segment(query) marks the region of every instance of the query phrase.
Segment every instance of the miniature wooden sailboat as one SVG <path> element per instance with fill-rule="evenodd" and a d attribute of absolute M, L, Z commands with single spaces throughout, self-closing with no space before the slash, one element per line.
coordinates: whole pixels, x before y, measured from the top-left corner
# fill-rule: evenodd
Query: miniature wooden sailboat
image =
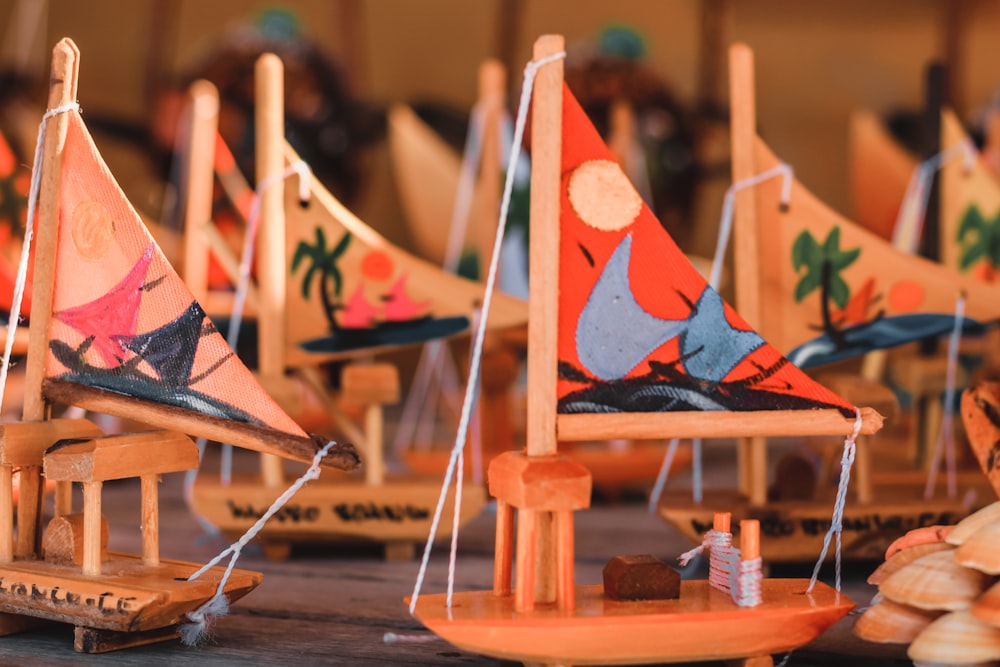
<path fill-rule="evenodd" d="M 794 180 L 787 208 L 780 205 L 781 179 L 772 179 L 737 194 L 735 227 L 736 295 L 741 314 L 773 345 L 799 367 L 810 367 L 932 335 L 946 334 L 953 328 L 955 299 L 965 293 L 968 324 L 997 316 L 996 290 L 930 261 L 895 251 L 887 242 L 832 212 Z M 772 538 L 761 547 L 764 557 L 773 560 L 800 560 L 816 553 L 825 533 L 828 499 L 813 498 L 813 487 L 801 498 L 785 502 L 769 502 L 766 484 L 766 442 L 742 443 L 740 492 L 706 492 L 700 505 L 679 493 L 664 494 L 660 514 L 692 540 L 699 540 L 715 510 L 726 509 L 738 518 L 761 518 L 763 533 Z M 843 544 L 845 557 L 871 558 L 907 530 L 923 525 L 955 522 L 972 508 L 960 499 L 923 500 L 919 484 L 877 488 L 870 469 L 868 444 L 858 441 L 857 500 L 845 510 Z M 744 46 L 731 49 L 734 183 L 776 167 L 779 161 L 755 132 L 752 53 Z"/>
<path fill-rule="evenodd" d="M 806 594 L 807 580 L 763 581 L 763 604 L 743 609 L 704 582 L 683 582 L 678 600 L 611 601 L 601 586 L 575 586 L 573 512 L 589 507 L 591 479 L 589 470 L 556 451 L 556 441 L 595 438 L 719 437 L 805 433 L 847 434 L 857 426 L 867 434 L 880 429 L 881 417 L 868 408 L 858 411 L 792 366 L 746 324 L 696 272 L 636 193 L 563 82 L 561 59 L 540 65 L 532 98 L 531 308 L 528 373 L 528 444 L 525 452 L 507 452 L 490 463 L 489 489 L 497 499 L 497 534 L 493 590 L 455 593 L 450 606 L 446 595 L 419 595 L 412 611 L 429 629 L 460 648 L 496 657 L 546 665 L 637 664 L 754 657 L 762 666 L 771 654 L 807 643 L 848 611 L 852 603 L 822 584 Z M 561 36 L 545 36 L 535 42 L 535 62 L 558 55 L 564 46 Z"/>
<path fill-rule="evenodd" d="M 159 558 L 157 484 L 160 474 L 197 467 L 199 454 L 187 434 L 226 440 L 243 447 L 308 462 L 323 445 L 298 428 L 264 392 L 210 324 L 154 242 L 103 162 L 77 110 L 73 110 L 80 53 L 68 38 L 54 48 L 49 107 L 58 111 L 46 122 L 23 422 L 4 424 L 0 439 L 0 627 L 8 634 L 29 626 L 31 617 L 75 625 L 77 651 L 100 652 L 176 637 L 178 625 L 215 594 L 225 568 L 213 567 L 200 578 L 189 580 L 198 565 Z M 107 552 L 107 526 L 101 516 L 101 490 L 104 480 L 141 477 L 142 556 Z M 53 403 L 76 406 L 173 430 L 106 436 L 88 420 L 48 419 Z M 56 516 L 42 534 L 40 484 L 42 467 L 47 479 L 57 481 Z M 235 569 L 223 590 L 231 602 L 260 584 L 261 574 Z M 324 466 L 348 470 L 358 466 L 358 454 L 349 446 L 337 445 L 324 460 Z M 14 469 L 19 471 L 21 489 L 15 547 L 10 491 Z M 83 483 L 84 513 L 72 514 L 71 482 Z"/>
<path fill-rule="evenodd" d="M 273 176 L 302 161 L 284 141 L 281 113 L 281 62 L 267 55 L 258 62 L 258 113 L 259 181 L 270 179 L 272 184 L 260 194 L 261 224 L 258 293 L 260 377 L 273 396 L 294 398 L 296 391 L 287 371 L 304 378 L 325 401 L 324 405 L 331 413 L 339 410 L 315 370 L 320 364 L 468 331 L 482 294 L 482 285 L 453 276 L 396 248 L 347 210 L 314 178 L 309 176 L 310 199 L 304 203 L 295 188 L 285 188 Z M 316 482 L 300 492 L 294 504 L 295 517 L 283 524 L 265 526 L 260 538 L 281 554 L 292 542 L 365 541 L 384 544 L 389 557 L 410 557 L 414 544 L 426 537 L 440 487 L 436 480 L 387 476 L 382 465 L 381 404 L 395 401 L 399 393 L 395 368 L 388 364 L 353 362 L 343 369 L 341 391 L 364 408 L 365 433 L 356 428 L 351 438 L 363 443 L 366 460 L 366 478 L 350 484 Z M 200 514 L 227 533 L 244 531 L 283 489 L 283 472 L 265 462 L 264 474 L 238 477 L 228 484 L 208 475 L 200 475 L 194 489 L 193 505 Z M 500 298 L 500 317 L 490 325 L 498 329 L 523 325 L 527 312 L 518 300 Z M 462 496 L 461 519 L 470 520 L 485 504 L 485 490 L 479 487 Z"/>
<path fill-rule="evenodd" d="M 451 218 L 460 182 L 461 158 L 409 108 L 401 105 L 393 108 L 389 116 L 389 141 L 400 195 L 418 250 L 433 261 L 444 260 L 446 235 L 441 228 Z M 506 74 L 500 62 L 490 59 L 481 64 L 479 75 L 480 89 L 478 107 L 484 116 L 480 150 L 479 170 L 469 210 L 466 256 L 475 258 L 474 266 L 486 267 L 495 234 L 502 176 L 499 168 L 501 111 L 505 103 Z M 592 471 L 594 486 L 611 493 L 625 486 L 653 483 L 668 447 L 661 441 L 614 442 L 562 443 L 562 450 Z M 448 463 L 449 451 L 425 447 L 405 452 L 403 459 L 415 471 L 442 474 Z M 482 425 L 483 461 L 515 446 L 514 442 L 495 437 L 496 432 L 514 435 L 510 424 L 498 424 L 502 416 Z M 508 221 L 508 229 L 516 240 L 504 244 L 503 257 L 514 254 L 527 232 Z M 691 458 L 689 448 L 680 448 L 673 456 L 671 469 L 675 472 L 688 464 Z M 519 260 L 508 267 L 508 271 L 528 270 Z M 510 409 L 509 402 L 496 397 L 501 403 L 494 412 Z M 501 285 L 505 273 L 501 262 Z"/>

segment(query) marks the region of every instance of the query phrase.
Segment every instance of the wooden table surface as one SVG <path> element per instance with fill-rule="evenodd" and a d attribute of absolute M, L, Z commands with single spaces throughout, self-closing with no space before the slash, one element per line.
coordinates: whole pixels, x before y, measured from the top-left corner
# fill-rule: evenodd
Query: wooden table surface
<path fill-rule="evenodd" d="M 383 562 L 377 550 L 327 545 L 296 549 L 287 562 L 269 562 L 256 550 L 241 557 L 238 567 L 264 572 L 263 585 L 235 604 L 229 615 L 217 621 L 212 642 L 200 648 L 188 648 L 175 641 L 100 655 L 75 654 L 71 626 L 56 625 L 0 639 L 0 665 L 41 667 L 47 665 L 163 665 L 234 666 L 261 665 L 415 665 L 444 666 L 510 664 L 462 652 L 435 638 L 410 617 L 402 599 L 412 591 L 419 562 Z M 658 517 L 649 515 L 642 501 L 597 504 L 591 510 L 577 514 L 577 582 L 600 583 L 602 567 L 612 555 L 649 553 L 669 562 L 690 546 Z M 167 475 L 161 486 L 161 555 L 204 563 L 225 547 L 217 541 L 207 541 L 184 505 L 182 475 Z M 900 648 L 888 650 L 859 641 L 849 631 L 854 618 L 849 616 L 817 641 L 793 654 L 788 665 L 864 665 L 907 664 Z M 461 531 L 456 590 L 482 589 L 492 585 L 493 514 L 486 511 Z M 105 484 L 103 508 L 111 529 L 110 549 L 140 551 L 138 479 Z M 864 564 L 848 569 L 846 591 L 858 605 L 866 605 L 874 590 L 863 581 L 874 565 Z M 423 591 L 445 591 L 448 545 L 440 545 L 434 552 Z M 416 636 L 423 641 L 386 644 L 385 633 Z M 811 565 L 792 571 L 778 571 L 771 576 L 809 576 Z M 825 568 L 823 579 L 829 582 L 833 577 L 832 565 Z"/>

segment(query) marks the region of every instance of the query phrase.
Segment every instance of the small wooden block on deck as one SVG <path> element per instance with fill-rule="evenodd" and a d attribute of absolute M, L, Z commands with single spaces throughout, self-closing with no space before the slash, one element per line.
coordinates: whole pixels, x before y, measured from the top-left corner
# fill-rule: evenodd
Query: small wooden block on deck
<path fill-rule="evenodd" d="M 490 494 L 499 499 L 517 508 L 544 511 L 576 510 L 589 508 L 592 488 L 592 477 L 588 469 L 565 456 L 558 455 L 539 457 L 529 457 L 522 451 L 507 451 L 491 460 L 488 473 Z"/>
<path fill-rule="evenodd" d="M 199 461 L 197 448 L 192 440 L 185 434 L 173 431 L 154 431 L 150 432 L 120 434 L 97 438 L 65 440 L 58 442 L 46 452 L 44 459 L 44 471 L 47 479 L 58 481 L 93 482 L 188 470 L 198 467 Z"/>
<path fill-rule="evenodd" d="M 84 556 L 84 527 L 85 519 L 82 513 L 57 516 L 50 521 L 43 537 L 43 547 L 44 557 L 47 562 L 62 564 L 83 565 Z M 107 561 L 107 549 L 109 537 L 109 530 L 107 521 L 101 516 L 100 527 L 99 554 L 101 563 Z"/>
<path fill-rule="evenodd" d="M 400 399 L 400 387 L 398 370 L 394 364 L 384 363 L 352 363 L 345 366 L 341 373 L 341 382 L 342 392 L 346 400 L 356 404 L 367 405 L 397 403 Z"/>
<path fill-rule="evenodd" d="M 71 438 L 87 438 L 103 436 L 103 431 L 91 421 L 84 419 L 68 419 L 64 418 L 37 422 L 17 422 L 0 425 L 0 464 L 16 466 L 42 466 L 44 451 L 60 440 Z"/>
<path fill-rule="evenodd" d="M 606 597 L 615 600 L 653 600 L 676 599 L 680 598 L 680 574 L 673 568 L 651 555 L 635 555 L 631 556 L 614 556 L 603 569 L 604 592 Z"/>

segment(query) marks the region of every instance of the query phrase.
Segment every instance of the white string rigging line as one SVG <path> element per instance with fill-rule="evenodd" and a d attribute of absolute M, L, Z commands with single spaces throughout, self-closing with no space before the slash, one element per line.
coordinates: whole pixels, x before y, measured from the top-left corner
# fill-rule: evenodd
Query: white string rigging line
<path fill-rule="evenodd" d="M 946 373 L 946 383 L 941 427 L 935 445 L 932 462 L 924 491 L 924 500 L 930 499 L 933 495 L 943 450 L 946 458 L 947 492 L 949 498 L 953 498 L 957 495 L 956 482 L 956 470 L 953 419 L 958 351 L 961 342 L 965 305 L 965 297 L 960 295 L 956 300 L 954 325 L 949 340 Z"/>
<path fill-rule="evenodd" d="M 18 266 L 10 315 L 7 327 L 7 335 L 0 373 L 0 413 L 2 413 L 2 405 L 16 333 L 19 324 L 22 302 L 27 280 L 27 274 L 35 217 L 39 196 L 43 163 L 44 143 L 48 120 L 56 115 L 73 110 L 80 112 L 79 102 L 72 102 L 47 110 L 44 114 L 39 126 L 31 174 L 24 233 L 21 255 Z"/>
<path fill-rule="evenodd" d="M 863 424 L 861 410 L 855 406 L 855 420 L 852 432 L 845 440 L 841 462 L 841 469 L 830 527 L 825 535 L 821 553 L 815 565 L 806 594 L 811 593 L 818 579 L 819 572 L 826 557 L 832 536 L 836 534 L 835 569 L 835 588 L 838 593 L 841 589 L 841 542 L 843 514 L 846 502 L 846 495 L 849 483 L 851 469 L 856 455 L 856 439 L 860 434 Z"/>
<path fill-rule="evenodd" d="M 299 199 L 304 202 L 309 201 L 311 196 L 310 183 L 311 170 L 306 162 L 299 160 L 279 173 L 270 175 L 259 182 L 255 191 L 248 217 L 235 294 L 227 336 L 227 343 L 235 351 L 238 341 L 251 274 L 256 237 L 259 226 L 260 200 L 266 190 L 294 174 L 299 176 Z M 215 536 L 220 534 L 219 529 L 194 508 L 193 497 L 194 484 L 198 473 L 198 469 L 185 472 L 184 489 L 185 501 L 199 525 L 208 535 Z M 220 464 L 220 474 L 223 484 L 228 485 L 231 481 L 232 469 L 232 446 L 225 443 L 222 447 L 222 460 Z M 207 442 L 206 438 L 198 438 L 196 442 L 200 462 L 204 453 Z"/>
<path fill-rule="evenodd" d="M 967 138 L 956 144 L 941 151 L 918 164 L 913 170 L 893 228 L 892 242 L 893 246 L 910 254 L 916 254 L 922 233 L 930 190 L 929 185 L 934 174 L 956 156 L 961 155 L 963 159 L 963 170 L 967 172 L 971 169 L 975 161 L 976 151 L 971 141 Z"/>
<path fill-rule="evenodd" d="M 431 551 L 443 508 L 445 498 L 463 449 L 470 419 L 473 400 L 477 390 L 479 370 L 488 316 L 497 275 L 500 251 L 507 219 L 513 185 L 515 168 L 518 163 L 531 93 L 538 68 L 566 57 L 564 52 L 559 52 L 538 60 L 529 62 L 525 69 L 508 169 L 506 175 L 497 228 L 487 279 L 482 310 L 482 321 L 476 332 L 462 414 L 428 537 L 422 557 L 409 608 L 411 615 L 415 609 L 426 572 Z M 451 589 L 454 584 L 450 580 L 447 606 L 451 609 Z M 454 549 L 451 554 L 451 561 L 455 560 Z M 460 511 L 456 502 L 455 512 Z"/>
<path fill-rule="evenodd" d="M 793 180 L 793 168 L 786 163 L 780 163 L 775 167 L 732 184 L 725 193 L 716 246 L 708 282 L 710 287 L 718 292 L 729 239 L 731 235 L 734 212 L 735 194 L 744 189 L 756 186 L 772 178 L 782 177 L 780 204 L 783 208 L 789 205 Z M 702 439 L 692 439 L 692 497 L 695 502 L 701 502 L 703 493 L 702 466 Z M 671 440 L 650 498 L 649 507 L 652 513 L 658 504 L 666 483 L 672 461 L 675 454 L 676 446 Z"/>
<path fill-rule="evenodd" d="M 187 614 L 190 623 L 178 626 L 182 642 L 187 645 L 195 645 L 205 639 L 211 622 L 216 617 L 224 615 L 228 612 L 228 601 L 224 590 L 242 550 L 263 528 L 265 523 L 299 491 L 306 483 L 319 477 L 321 461 L 337 443 L 329 440 L 326 445 L 315 454 L 309 468 L 273 502 L 266 512 L 248 529 L 244 535 L 187 578 L 193 582 L 212 568 L 228 555 L 231 556 L 223 575 L 219 582 L 214 595 L 199 608 Z"/>

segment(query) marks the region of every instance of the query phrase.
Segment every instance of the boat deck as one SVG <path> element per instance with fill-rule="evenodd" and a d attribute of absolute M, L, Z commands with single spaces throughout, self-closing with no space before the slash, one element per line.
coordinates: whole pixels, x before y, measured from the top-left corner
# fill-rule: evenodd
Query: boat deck
<path fill-rule="evenodd" d="M 429 640 L 430 634 L 408 613 L 402 599 L 412 592 L 419 562 L 384 562 L 377 547 L 367 549 L 326 546 L 312 548 L 297 547 L 288 561 L 271 563 L 253 548 L 237 563 L 239 568 L 264 572 L 262 585 L 232 606 L 230 614 L 216 622 L 211 643 L 195 650 L 172 641 L 106 654 L 82 656 L 73 652 L 73 629 L 61 623 L 0 639 L 0 666 L 32 664 L 41 667 L 86 664 L 90 667 L 151 667 L 168 666 L 243 667 L 282 664 L 385 667 L 402 664 L 436 667 L 508 667 L 513 664 L 467 653 L 439 640 Z M 599 584 L 603 566 L 612 555 L 651 553 L 666 561 L 691 547 L 689 542 L 639 503 L 597 506 L 578 515 L 576 525 L 577 581 L 582 584 Z M 161 556 L 203 564 L 226 546 L 205 538 L 184 505 L 182 475 L 166 475 L 161 486 Z M 904 656 L 902 649 L 866 644 L 849 633 L 854 617 L 849 615 L 816 641 L 791 655 L 790 667 L 832 667 L 850 660 L 853 667 L 891 665 Z M 456 591 L 479 590 L 492 582 L 493 516 L 486 512 L 469 523 L 460 535 Z M 135 553 L 140 551 L 137 480 L 105 483 L 103 508 L 111 530 L 110 549 Z M 863 582 L 875 564 L 850 564 L 845 574 L 845 592 L 860 606 L 865 606 L 875 590 Z M 440 593 L 446 589 L 447 542 L 434 551 L 423 592 Z M 809 577 L 811 565 L 771 573 L 781 576 Z M 419 637 L 424 641 L 384 643 L 385 633 Z M 254 459 L 252 454 L 236 450 L 237 463 Z M 832 582 L 832 565 L 824 569 L 824 579 Z M 697 664 L 721 667 L 720 661 Z"/>

